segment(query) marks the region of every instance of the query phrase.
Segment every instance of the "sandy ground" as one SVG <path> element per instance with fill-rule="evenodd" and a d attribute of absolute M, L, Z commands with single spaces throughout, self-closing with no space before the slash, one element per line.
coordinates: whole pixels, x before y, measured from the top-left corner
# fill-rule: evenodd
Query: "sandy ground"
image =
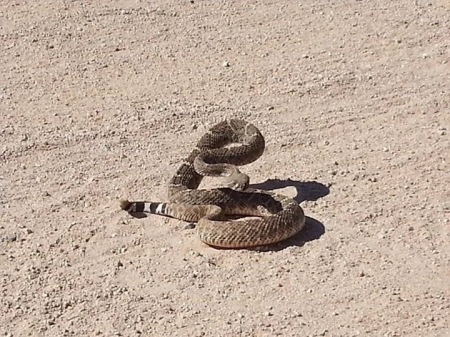
<path fill-rule="evenodd" d="M 450 190 L 450 95 L 450 5 L 447 0 L 349 1 L 119 1 L 15 1 L 0 1 L 0 290 L 0 336 L 450 336 Z M 267 150 L 258 161 L 243 168 L 257 186 L 282 192 L 298 200 L 308 216 L 306 229 L 291 240 L 264 250 L 216 250 L 201 243 L 181 221 L 154 216 L 136 220 L 118 208 L 118 198 L 166 200 L 166 183 L 202 134 L 213 124 L 228 117 L 243 118 L 257 125 L 266 137 Z M 216 180 L 208 179 L 204 187 L 218 186 Z"/>

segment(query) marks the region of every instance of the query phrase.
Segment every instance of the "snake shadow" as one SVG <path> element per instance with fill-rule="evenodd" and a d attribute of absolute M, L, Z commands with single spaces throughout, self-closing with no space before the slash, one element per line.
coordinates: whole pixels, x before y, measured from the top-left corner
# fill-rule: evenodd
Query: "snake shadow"
<path fill-rule="evenodd" d="M 289 179 L 284 180 L 276 179 L 269 179 L 263 183 L 251 184 L 252 188 L 267 190 L 274 190 L 287 187 L 294 187 L 298 193 L 294 198 L 299 204 L 304 201 L 315 201 L 329 194 L 330 188 L 316 181 L 302 182 Z M 284 241 L 263 247 L 254 248 L 260 251 L 280 251 L 292 246 L 301 247 L 306 243 L 311 241 L 318 240 L 325 232 L 325 226 L 319 220 L 306 216 L 305 226 L 299 233 Z"/>
<path fill-rule="evenodd" d="M 266 190 L 272 190 L 279 189 L 287 187 L 293 187 L 297 190 L 297 195 L 293 198 L 299 203 L 306 201 L 315 201 L 331 193 L 329 187 L 315 181 L 304 182 L 288 179 L 269 179 L 264 182 L 250 185 L 251 188 Z"/>

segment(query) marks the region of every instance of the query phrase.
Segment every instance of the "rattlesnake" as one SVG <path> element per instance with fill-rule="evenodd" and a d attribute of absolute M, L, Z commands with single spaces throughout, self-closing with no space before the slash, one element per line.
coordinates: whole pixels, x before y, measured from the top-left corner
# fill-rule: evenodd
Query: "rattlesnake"
<path fill-rule="evenodd" d="M 293 198 L 267 191 L 248 188 L 249 182 L 248 176 L 240 172 L 236 166 L 249 164 L 261 156 L 265 147 L 264 137 L 254 125 L 242 120 L 232 119 L 217 123 L 201 138 L 196 147 L 180 166 L 170 181 L 168 189 L 169 203 L 120 200 L 120 207 L 130 213 L 142 212 L 167 216 L 190 222 L 197 222 L 196 229 L 200 240 L 211 246 L 230 248 L 240 248 L 265 245 L 281 241 L 293 236 L 304 227 L 305 217 L 302 209 Z M 227 187 L 208 190 L 197 189 L 204 176 L 224 176 Z M 231 220 L 231 216 L 246 216 L 258 216 L 258 218 Z M 226 147 L 239 142 L 241 146 Z"/>

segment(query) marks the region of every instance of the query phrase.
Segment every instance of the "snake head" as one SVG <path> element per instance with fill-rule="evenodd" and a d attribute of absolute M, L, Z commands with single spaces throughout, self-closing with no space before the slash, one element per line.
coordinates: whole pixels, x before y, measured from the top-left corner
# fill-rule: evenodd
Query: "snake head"
<path fill-rule="evenodd" d="M 240 173 L 233 174 L 225 179 L 225 186 L 234 190 L 238 191 L 242 191 L 246 190 L 249 186 L 249 178 L 246 174 L 239 172 Z"/>

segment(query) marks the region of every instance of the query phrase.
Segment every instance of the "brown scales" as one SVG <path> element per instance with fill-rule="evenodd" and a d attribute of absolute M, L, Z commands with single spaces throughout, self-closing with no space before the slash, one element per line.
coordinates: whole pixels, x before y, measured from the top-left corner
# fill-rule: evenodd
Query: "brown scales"
<path fill-rule="evenodd" d="M 259 130 L 252 124 L 242 120 L 233 119 L 218 123 L 209 130 L 200 140 L 197 145 L 169 182 L 168 192 L 169 200 L 164 214 L 181 220 L 197 222 L 197 233 L 202 241 L 215 247 L 238 248 L 266 245 L 284 240 L 296 234 L 304 227 L 305 219 L 303 211 L 296 201 L 288 197 L 263 190 L 248 189 L 249 177 L 238 170 L 237 166 L 249 164 L 261 156 L 265 147 L 265 141 Z M 226 185 L 230 187 L 207 190 L 201 190 L 197 189 L 204 176 L 220 176 L 225 178 Z M 247 216 L 258 216 L 258 218 L 247 219 L 238 221 L 228 219 L 234 215 Z M 123 210 L 130 210 L 134 202 L 123 200 L 120 205 Z M 241 144 L 238 146 L 226 147 L 231 144 Z"/>

